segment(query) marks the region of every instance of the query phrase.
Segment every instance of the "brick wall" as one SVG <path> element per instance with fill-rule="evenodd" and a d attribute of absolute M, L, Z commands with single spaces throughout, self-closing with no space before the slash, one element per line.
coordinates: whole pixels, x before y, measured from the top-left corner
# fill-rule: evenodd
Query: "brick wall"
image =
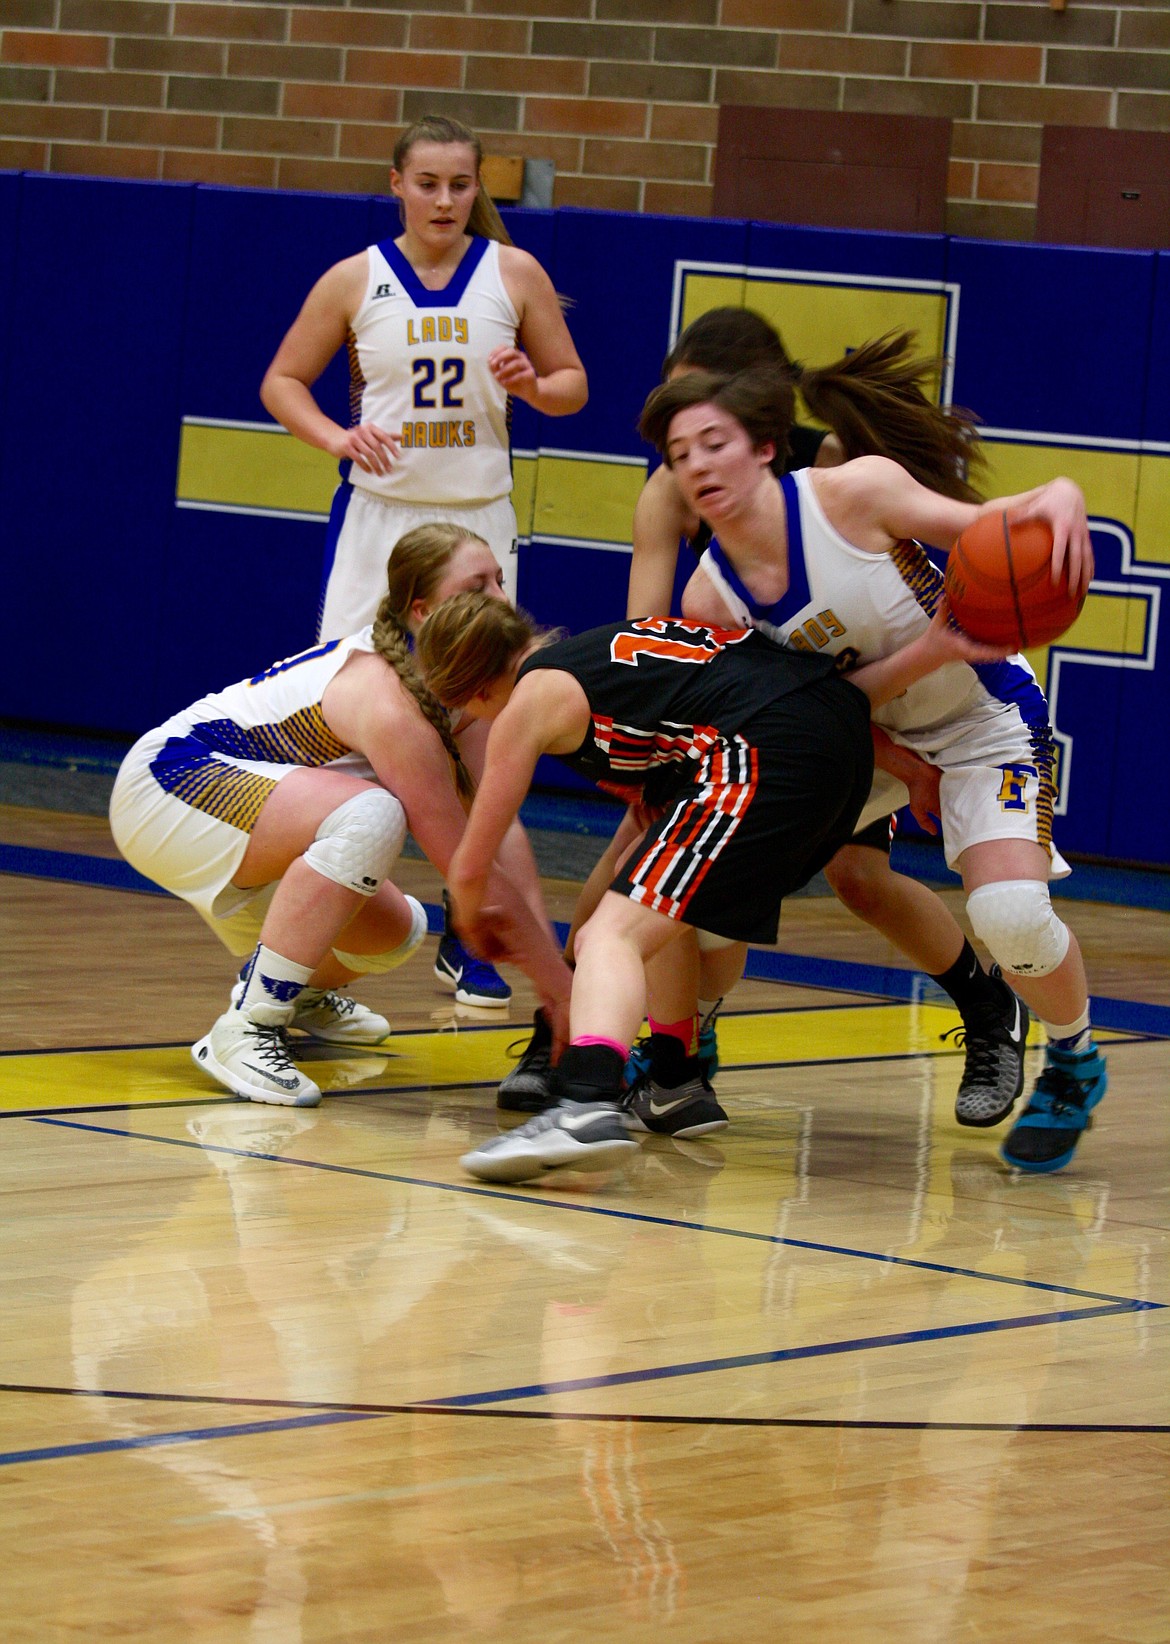
<path fill-rule="evenodd" d="M 718 106 L 726 102 L 950 116 L 954 122 L 947 228 L 954 234 L 1030 238 L 1043 123 L 1170 130 L 1170 7 L 1165 0 L 1068 0 L 1063 12 L 1042 0 L 419 0 L 319 0 L 314 5 L 215 0 L 0 0 L 0 167 L 343 191 L 385 192 L 387 159 L 397 130 L 426 110 L 452 114 L 476 128 L 492 152 L 551 158 L 556 164 L 556 203 L 702 215 L 709 210 Z"/>

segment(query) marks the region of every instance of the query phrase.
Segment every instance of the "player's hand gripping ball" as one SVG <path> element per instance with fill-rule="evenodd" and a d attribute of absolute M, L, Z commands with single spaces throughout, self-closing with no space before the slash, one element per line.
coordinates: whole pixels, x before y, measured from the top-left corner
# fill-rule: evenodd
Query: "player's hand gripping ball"
<path fill-rule="evenodd" d="M 1054 584 L 1051 577 L 1052 533 L 1048 523 L 1036 518 L 1012 522 L 1004 511 L 981 515 L 959 536 L 948 557 L 945 578 L 946 595 L 955 620 L 973 638 L 994 645 L 1010 645 L 1019 650 L 1047 644 L 1062 636 L 1072 625 L 1084 604 L 1084 595 L 1072 595 L 1065 580 Z"/>

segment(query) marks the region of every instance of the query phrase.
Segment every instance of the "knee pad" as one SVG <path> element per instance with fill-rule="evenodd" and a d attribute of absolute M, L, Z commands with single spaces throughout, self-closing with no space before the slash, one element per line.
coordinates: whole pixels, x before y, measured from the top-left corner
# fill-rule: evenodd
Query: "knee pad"
<path fill-rule="evenodd" d="M 724 937 L 702 930 L 696 930 L 698 950 L 702 953 L 717 951 L 734 945 L 737 939 Z"/>
<path fill-rule="evenodd" d="M 425 908 L 413 897 L 405 895 L 411 912 L 411 928 L 406 938 L 398 947 L 381 954 L 355 954 L 336 947 L 332 949 L 333 954 L 346 969 L 358 974 L 384 974 L 397 968 L 408 960 L 418 948 L 428 931 L 428 921 Z"/>
<path fill-rule="evenodd" d="M 1039 978 L 1048 975 L 1060 965 L 1069 949 L 1070 935 L 1067 927 L 1054 911 L 1047 886 L 1036 880 L 1017 880 L 984 885 L 972 892 L 967 901 L 967 911 L 975 934 L 985 945 L 1004 972 L 1025 977 Z"/>
<path fill-rule="evenodd" d="M 326 878 L 365 897 L 374 895 L 401 852 L 407 829 L 405 812 L 397 798 L 383 789 L 370 787 L 348 799 L 325 818 L 304 857 L 309 866 Z"/>

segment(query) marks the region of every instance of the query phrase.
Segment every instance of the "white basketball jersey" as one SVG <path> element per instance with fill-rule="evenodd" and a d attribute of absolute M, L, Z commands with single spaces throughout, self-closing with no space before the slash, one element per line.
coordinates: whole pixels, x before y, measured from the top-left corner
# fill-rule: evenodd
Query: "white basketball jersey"
<path fill-rule="evenodd" d="M 202 698 L 160 727 L 167 739 L 152 760 L 150 770 L 162 788 L 192 806 L 249 833 L 259 811 L 280 776 L 290 767 L 316 767 L 345 763 L 361 774 L 367 764 L 331 731 L 320 707 L 326 688 L 354 651 L 373 651 L 372 630 L 368 629 L 284 660 L 257 675 Z"/>
<path fill-rule="evenodd" d="M 780 482 L 787 513 L 789 587 L 773 606 L 759 606 L 742 583 L 721 546 L 714 538 L 702 558 L 703 567 L 733 613 L 735 621 L 754 626 L 792 648 L 838 655 L 849 668 L 887 656 L 926 630 L 941 595 L 943 579 L 919 543 L 899 541 L 889 553 L 871 553 L 854 546 L 833 527 L 820 506 L 807 469 L 785 475 Z M 1028 662 L 1018 655 L 1005 662 L 973 666 L 960 662 L 946 664 L 873 713 L 874 720 L 913 746 L 914 732 L 927 731 L 983 704 L 1019 713 L 1026 722 L 1047 723 L 1047 708 Z"/>
<path fill-rule="evenodd" d="M 383 476 L 352 468 L 348 477 L 356 486 L 413 505 L 441 502 L 477 507 L 511 493 L 508 394 L 488 370 L 487 357 L 498 347 L 515 345 L 520 318 L 502 282 L 497 241 L 474 237 L 446 288 L 429 291 L 391 239 L 368 248 L 367 290 L 347 335 L 351 383 L 351 424 L 370 421 L 401 439 L 402 455 Z"/>

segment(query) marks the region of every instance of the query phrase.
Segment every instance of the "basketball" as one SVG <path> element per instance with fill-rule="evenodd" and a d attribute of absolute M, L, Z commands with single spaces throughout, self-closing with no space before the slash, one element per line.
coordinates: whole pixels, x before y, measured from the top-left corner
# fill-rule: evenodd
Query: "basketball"
<path fill-rule="evenodd" d="M 1011 645 L 1020 650 L 1053 642 L 1070 628 L 1084 604 L 1084 595 L 1074 596 L 1065 582 L 1053 584 L 1051 577 L 1052 533 L 1048 523 L 1038 519 L 1010 522 L 1006 512 L 982 514 L 958 538 L 948 557 L 945 578 L 946 597 L 956 621 L 972 638 L 993 645 Z"/>

